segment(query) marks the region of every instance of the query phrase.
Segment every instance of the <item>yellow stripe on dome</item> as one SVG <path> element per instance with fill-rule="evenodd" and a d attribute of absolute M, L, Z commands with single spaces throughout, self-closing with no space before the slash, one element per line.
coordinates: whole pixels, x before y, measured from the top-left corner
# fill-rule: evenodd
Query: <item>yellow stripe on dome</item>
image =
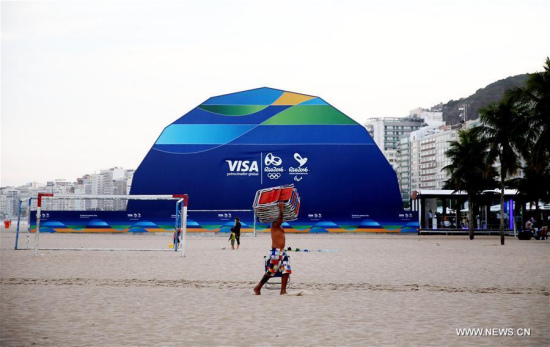
<path fill-rule="evenodd" d="M 296 105 L 301 103 L 316 98 L 313 96 L 309 96 L 307 95 L 288 92 L 284 92 L 276 101 L 271 104 L 274 105 Z"/>

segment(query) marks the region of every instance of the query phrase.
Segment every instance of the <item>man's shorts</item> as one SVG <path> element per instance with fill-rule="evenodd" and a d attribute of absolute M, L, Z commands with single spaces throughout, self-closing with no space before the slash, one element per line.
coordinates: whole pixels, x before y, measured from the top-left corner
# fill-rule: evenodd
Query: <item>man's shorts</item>
<path fill-rule="evenodd" d="M 284 249 L 278 249 L 272 248 L 270 253 L 269 260 L 267 266 L 267 272 L 274 276 L 278 272 L 282 274 L 290 274 L 292 273 L 288 257 Z"/>

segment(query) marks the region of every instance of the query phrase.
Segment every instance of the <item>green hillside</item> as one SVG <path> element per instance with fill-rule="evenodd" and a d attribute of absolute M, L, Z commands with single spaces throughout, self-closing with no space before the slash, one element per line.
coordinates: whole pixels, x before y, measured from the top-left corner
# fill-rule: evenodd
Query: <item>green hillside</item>
<path fill-rule="evenodd" d="M 515 87 L 524 86 L 524 85 L 529 74 L 523 74 L 506 78 L 490 84 L 484 88 L 478 89 L 473 95 L 457 100 L 451 100 L 443 106 L 443 120 L 449 125 L 458 124 L 461 120 L 459 116 L 461 112 L 459 108 L 463 107 L 463 105 L 467 105 L 467 120 L 475 119 L 478 118 L 479 109 L 493 102 L 497 102 L 503 97 L 506 90 Z"/>

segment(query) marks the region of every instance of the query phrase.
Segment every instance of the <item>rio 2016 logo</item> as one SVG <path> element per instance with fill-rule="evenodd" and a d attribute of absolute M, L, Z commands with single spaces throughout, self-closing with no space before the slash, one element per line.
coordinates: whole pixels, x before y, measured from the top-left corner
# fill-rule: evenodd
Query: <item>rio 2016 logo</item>
<path fill-rule="evenodd" d="M 268 153 L 265 158 L 264 161 L 265 166 L 271 166 L 269 165 L 280 166 L 282 163 L 282 159 L 279 157 L 274 156 L 272 153 Z"/>
<path fill-rule="evenodd" d="M 279 157 L 275 156 L 271 153 L 269 153 L 264 157 L 264 162 L 265 166 L 264 171 L 269 179 L 274 180 L 279 179 L 284 171 L 284 167 L 279 167 L 282 163 L 282 159 Z M 274 166 L 272 167 L 269 166 Z"/>
<path fill-rule="evenodd" d="M 294 156 L 295 160 L 298 162 L 300 167 L 304 166 L 308 160 L 308 158 L 303 158 L 299 153 L 295 153 Z"/>
<path fill-rule="evenodd" d="M 308 167 L 303 166 L 308 162 L 308 158 L 304 157 L 302 157 L 298 152 L 294 153 L 294 158 L 299 165 L 298 167 L 289 167 L 289 173 L 290 175 L 294 175 L 294 180 L 297 182 L 301 181 L 305 176 L 309 174 L 309 170 Z"/>

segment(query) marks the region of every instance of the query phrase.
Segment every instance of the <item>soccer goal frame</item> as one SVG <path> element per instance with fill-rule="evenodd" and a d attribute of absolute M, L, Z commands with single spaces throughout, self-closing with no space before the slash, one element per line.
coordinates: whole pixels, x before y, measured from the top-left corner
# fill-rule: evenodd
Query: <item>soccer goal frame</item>
<path fill-rule="evenodd" d="M 187 226 L 188 194 L 158 195 L 71 195 L 47 193 L 39 193 L 37 197 L 35 243 L 34 252 L 37 256 L 39 250 L 86 250 L 91 251 L 95 250 L 106 251 L 168 251 L 181 252 L 182 256 L 185 256 Z M 89 199 L 106 200 L 170 200 L 175 201 L 176 207 L 175 229 L 173 250 L 169 249 L 121 248 L 40 248 L 40 224 L 42 211 L 42 207 L 44 199 L 58 199 L 81 200 Z M 17 244 L 19 233 L 19 217 L 17 229 L 15 250 L 17 248 Z M 177 247 L 180 243 L 178 242 L 179 236 L 177 232 L 179 228 L 181 232 L 181 247 Z M 29 217 L 31 213 L 30 209 L 32 197 L 29 201 Z M 30 231 L 30 221 L 29 223 L 29 233 Z M 20 205 L 21 208 L 22 201 L 21 200 Z"/>

